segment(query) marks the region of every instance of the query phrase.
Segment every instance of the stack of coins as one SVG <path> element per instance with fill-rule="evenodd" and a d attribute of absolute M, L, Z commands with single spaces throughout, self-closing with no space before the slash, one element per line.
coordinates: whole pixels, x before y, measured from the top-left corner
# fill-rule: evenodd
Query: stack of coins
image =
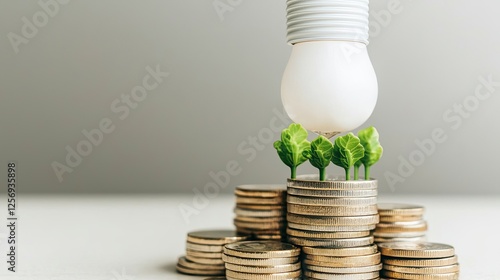
<path fill-rule="evenodd" d="M 378 203 L 378 210 L 380 217 L 380 222 L 377 226 L 374 232 L 375 240 L 376 243 L 389 242 L 426 242 L 427 221 L 423 220 L 424 207 L 416 205 L 393 203 Z"/>
<path fill-rule="evenodd" d="M 262 240 L 285 240 L 286 216 L 286 185 L 242 185 L 235 188 L 236 203 L 234 224 L 238 232 L 252 235 L 253 239 Z"/>
<path fill-rule="evenodd" d="M 198 231 L 188 233 L 186 247 L 186 255 L 179 258 L 176 268 L 178 272 L 186 274 L 207 276 L 220 275 L 224 275 L 225 271 L 224 262 L 222 259 L 223 246 L 230 243 L 245 240 L 247 240 L 250 236 L 236 233 L 234 230 L 211 230 L 207 231 Z"/>
<path fill-rule="evenodd" d="M 378 244 L 380 250 L 383 257 L 383 268 L 381 275 L 390 279 L 430 279 L 453 280 L 459 279 L 459 268 L 458 259 L 452 246 L 444 244 L 434 243 L 419 243 L 397 242 L 383 243 Z"/>
<path fill-rule="evenodd" d="M 369 245 L 369 246 L 346 248 L 325 248 L 303 247 L 304 258 L 303 263 L 304 273 L 305 279 L 378 279 L 380 270 L 382 267 L 381 260 L 381 256 L 377 249 L 377 245 Z"/>
<path fill-rule="evenodd" d="M 299 259 L 301 249 L 291 244 L 283 243 L 276 241 L 244 241 L 225 245 L 222 258 L 225 262 L 226 272 L 226 277 L 228 280 L 243 279 L 254 279 L 258 280 L 265 279 L 274 279 L 278 280 L 293 279 L 301 279 L 301 267 Z"/>

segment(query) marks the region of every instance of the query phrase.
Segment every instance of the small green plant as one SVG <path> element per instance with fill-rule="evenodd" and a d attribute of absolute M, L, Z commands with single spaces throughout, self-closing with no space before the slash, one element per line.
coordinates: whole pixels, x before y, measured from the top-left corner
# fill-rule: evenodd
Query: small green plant
<path fill-rule="evenodd" d="M 333 148 L 333 153 L 332 162 L 336 165 L 341 167 L 345 170 L 345 174 L 346 180 L 350 180 L 350 168 L 358 161 L 364 156 L 364 149 L 360 142 L 360 139 L 352 133 L 348 133 L 347 135 L 339 137 L 335 140 L 335 144 Z"/>
<path fill-rule="evenodd" d="M 310 153 L 311 147 L 310 143 L 307 139 L 308 133 L 306 129 L 305 129 L 299 124 L 292 123 L 289 127 L 284 129 L 281 134 L 281 140 L 274 142 L 274 147 L 277 151 L 278 155 L 285 165 L 289 166 L 291 170 L 291 179 L 296 179 L 296 170 L 298 166 L 308 159 L 303 155 Z"/>
<path fill-rule="evenodd" d="M 370 170 L 371 166 L 377 162 L 381 157 L 383 153 L 383 149 L 379 141 L 379 134 L 377 130 L 372 126 L 358 132 L 358 136 L 361 144 L 364 148 L 364 156 L 359 160 L 355 163 L 354 170 L 354 178 L 355 180 L 359 179 L 359 168 L 363 163 L 365 174 L 365 180 L 370 180 Z"/>
<path fill-rule="evenodd" d="M 333 155 L 333 145 L 330 140 L 323 136 L 320 136 L 311 142 L 311 149 L 303 152 L 304 156 L 309 159 L 310 163 L 315 167 L 319 169 L 319 177 L 320 181 L 325 181 L 326 177 L 326 168 L 330 163 L 332 159 Z"/>

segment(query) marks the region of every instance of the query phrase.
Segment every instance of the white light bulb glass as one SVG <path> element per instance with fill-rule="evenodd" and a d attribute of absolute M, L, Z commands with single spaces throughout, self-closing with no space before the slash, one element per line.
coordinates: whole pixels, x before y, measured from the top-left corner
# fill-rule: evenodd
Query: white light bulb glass
<path fill-rule="evenodd" d="M 337 133 L 351 131 L 365 122 L 371 115 L 376 104 L 378 93 L 378 88 L 376 76 L 368 55 L 365 44 L 357 42 L 341 41 L 313 41 L 294 44 L 290 59 L 284 73 L 281 86 L 281 95 L 283 104 L 287 113 L 294 122 L 302 124 L 305 128 L 328 136 L 332 136 Z"/>

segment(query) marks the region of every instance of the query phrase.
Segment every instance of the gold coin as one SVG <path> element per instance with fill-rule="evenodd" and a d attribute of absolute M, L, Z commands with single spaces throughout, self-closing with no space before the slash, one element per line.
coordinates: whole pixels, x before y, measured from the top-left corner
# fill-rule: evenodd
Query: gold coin
<path fill-rule="evenodd" d="M 398 279 L 421 280 L 458 280 L 459 278 L 459 273 L 434 274 L 417 274 L 403 273 L 384 270 L 382 270 L 381 273 L 384 276 Z"/>
<path fill-rule="evenodd" d="M 378 213 L 376 205 L 362 206 L 317 206 L 294 204 L 289 203 L 286 210 L 290 213 L 306 215 L 315 216 L 357 216 L 374 215 Z"/>
<path fill-rule="evenodd" d="M 384 256 L 398 257 L 407 258 L 441 258 L 450 257 L 454 255 L 454 249 L 452 246 L 444 244 L 427 242 L 417 243 L 393 242 L 391 243 L 382 243 L 378 244 L 379 249 Z"/>
<path fill-rule="evenodd" d="M 375 237 L 386 238 L 404 238 L 421 237 L 425 235 L 425 231 L 405 232 L 380 232 L 376 230 L 375 230 L 373 234 Z"/>
<path fill-rule="evenodd" d="M 375 228 L 375 224 L 371 225 L 362 225 L 354 226 L 350 225 L 348 226 L 326 225 L 312 225 L 295 223 L 288 221 L 287 225 L 291 228 L 301 230 L 311 231 L 328 232 L 333 232 L 337 231 L 342 232 L 368 231 L 373 229 Z"/>
<path fill-rule="evenodd" d="M 359 256 L 339 257 L 328 256 L 314 255 L 306 255 L 306 258 L 303 260 L 305 264 L 312 265 L 320 266 L 337 267 L 352 267 L 369 266 L 379 264 L 381 259 L 381 253 L 375 253 L 375 254 Z"/>
<path fill-rule="evenodd" d="M 176 266 L 176 270 L 180 273 L 191 275 L 204 276 L 223 275 L 225 274 L 225 270 L 214 270 L 200 269 L 202 270 L 188 268 L 177 264 Z"/>
<path fill-rule="evenodd" d="M 242 222 L 261 223 L 275 223 L 282 222 L 286 220 L 286 216 L 274 217 L 253 217 L 237 216 L 235 219 L 235 221 Z"/>
<path fill-rule="evenodd" d="M 423 232 L 427 231 L 428 227 L 426 221 L 420 221 L 416 222 L 405 222 L 405 224 L 402 223 L 404 222 L 398 223 L 390 223 L 392 224 L 385 223 L 381 223 L 377 224 L 376 229 L 377 232 L 382 233 L 386 233 L 393 232 L 391 233 L 413 232 Z"/>
<path fill-rule="evenodd" d="M 346 274 L 362 273 L 373 272 L 377 272 L 381 270 L 382 268 L 382 264 L 376 264 L 376 265 L 357 267 L 329 267 L 321 266 L 307 265 L 306 264 L 305 269 L 312 271 L 320 272 L 325 273 Z"/>
<path fill-rule="evenodd" d="M 284 235 L 277 235 L 259 234 L 255 234 L 254 237 L 257 240 L 276 240 L 276 241 L 284 239 Z"/>
<path fill-rule="evenodd" d="M 189 260 L 184 257 L 180 257 L 178 261 L 178 264 L 185 268 L 203 270 L 225 270 L 224 263 L 220 264 L 205 264 L 193 262 Z"/>
<path fill-rule="evenodd" d="M 347 248 L 365 246 L 373 244 L 374 240 L 373 236 L 362 237 L 358 238 L 346 239 L 310 239 L 298 237 L 289 236 L 288 241 L 293 244 L 300 246 L 323 247 L 328 247 Z"/>
<path fill-rule="evenodd" d="M 287 189 L 286 185 L 282 184 L 248 184 L 246 185 L 240 185 L 236 187 L 236 190 L 253 192 L 253 191 L 257 192 L 278 193 L 282 193 L 287 191 Z"/>
<path fill-rule="evenodd" d="M 417 205 L 408 204 L 394 203 L 378 203 L 379 214 L 382 216 L 420 216 L 424 214 L 424 207 Z"/>
<path fill-rule="evenodd" d="M 428 241 L 426 240 L 428 239 L 424 236 L 418 236 L 420 237 L 416 237 L 398 238 L 390 238 L 376 237 L 374 238 L 374 242 L 378 243 L 397 242 L 414 242 L 419 243 Z"/>
<path fill-rule="evenodd" d="M 219 259 L 211 258 L 195 257 L 188 255 L 186 255 L 185 258 L 187 260 L 194 263 L 210 265 L 224 265 L 224 263 L 220 257 Z"/>
<path fill-rule="evenodd" d="M 253 235 L 257 234 L 272 235 L 283 235 L 285 231 L 280 228 L 280 229 L 271 230 L 267 229 L 260 230 L 251 228 L 244 228 L 238 227 L 237 230 L 247 234 L 251 234 Z"/>
<path fill-rule="evenodd" d="M 299 256 L 290 257 L 282 258 L 261 258 L 263 259 L 246 258 L 236 257 L 224 254 L 223 253 L 222 259 L 227 263 L 249 266 L 258 266 L 265 267 L 282 265 L 295 263 L 299 261 Z"/>
<path fill-rule="evenodd" d="M 324 248 L 306 247 L 302 247 L 303 253 L 311 255 L 317 255 L 337 257 L 344 257 L 357 256 L 370 255 L 374 254 L 378 252 L 377 245 L 370 245 L 368 246 L 357 247 L 351 248 Z"/>
<path fill-rule="evenodd" d="M 301 188 L 289 187 L 287 191 L 290 195 L 302 196 L 321 197 L 372 197 L 377 196 L 377 189 L 371 189 L 349 190 L 341 190 L 319 189 L 309 189 Z"/>
<path fill-rule="evenodd" d="M 198 251 L 187 249 L 186 251 L 186 255 L 195 257 L 208 258 L 220 259 L 222 256 L 222 252 L 208 252 Z"/>
<path fill-rule="evenodd" d="M 434 267 L 412 267 L 396 266 L 385 264 L 384 263 L 383 269 L 391 271 L 403 273 L 420 274 L 439 274 L 452 273 L 459 272 L 459 264 L 455 264 L 446 266 Z"/>
<path fill-rule="evenodd" d="M 281 197 L 262 198 L 258 197 L 257 198 L 253 197 L 250 197 L 236 196 L 236 203 L 239 204 L 246 204 L 267 205 L 280 205 L 284 203 L 285 199 Z"/>
<path fill-rule="evenodd" d="M 239 242 L 228 244 L 224 246 L 224 254 L 238 257 L 249 258 L 279 258 L 299 256 L 301 249 L 291 244 L 274 241 L 242 241 L 244 242 Z"/>
<path fill-rule="evenodd" d="M 296 270 L 296 271 L 280 273 L 266 274 L 265 274 L 243 273 L 230 270 L 226 270 L 226 277 L 229 277 L 237 279 L 260 280 L 284 280 L 292 278 L 297 278 L 301 276 L 301 270 Z"/>
<path fill-rule="evenodd" d="M 352 217 L 341 217 L 319 216 L 307 216 L 289 213 L 287 215 L 287 221 L 289 222 L 310 225 L 327 226 L 331 225 L 340 226 L 358 226 L 373 225 L 377 224 L 379 220 L 379 216 L 377 215 L 358 216 Z"/>
<path fill-rule="evenodd" d="M 223 246 L 219 245 L 208 245 L 186 242 L 186 249 L 197 251 L 206 252 L 222 252 L 223 248 Z"/>
<path fill-rule="evenodd" d="M 189 232 L 187 236 L 187 241 L 194 243 L 200 244 L 211 245 L 222 245 L 233 242 L 246 240 L 250 237 L 247 235 L 243 235 L 238 233 L 234 230 L 207 230 L 203 231 L 199 231 Z"/>
<path fill-rule="evenodd" d="M 423 220 L 423 216 L 422 215 L 406 216 L 385 216 L 381 215 L 380 218 L 380 222 L 387 223 L 402 222 L 406 222 L 419 221 Z"/>
<path fill-rule="evenodd" d="M 285 211 L 286 209 L 286 205 L 284 201 L 283 203 L 275 204 L 271 205 L 257 204 L 237 203 L 236 206 L 237 208 L 249 210 L 276 210 Z"/>
<path fill-rule="evenodd" d="M 328 198 L 308 197 L 300 196 L 288 195 L 286 201 L 291 204 L 309 205 L 322 206 L 362 206 L 375 205 L 377 202 L 377 197 L 348 198 Z"/>
<path fill-rule="evenodd" d="M 318 181 L 317 176 L 306 175 L 297 176 L 297 179 L 287 179 L 287 187 L 299 188 L 314 189 L 340 190 L 348 190 L 373 189 L 377 190 L 377 180 L 360 180 L 356 181 L 352 180 L 348 181 L 342 180 L 336 180 L 339 178 L 329 178 L 325 181 Z"/>
<path fill-rule="evenodd" d="M 221 276 L 219 277 L 212 277 L 206 278 L 203 280 L 226 280 L 226 277 L 225 276 Z"/>
<path fill-rule="evenodd" d="M 286 211 L 284 206 L 283 205 L 283 209 L 277 210 L 251 210 L 247 209 L 237 208 L 234 209 L 234 213 L 239 217 L 281 217 L 286 215 Z"/>
<path fill-rule="evenodd" d="M 226 263 L 225 267 L 230 270 L 238 272 L 258 274 L 279 273 L 289 272 L 298 270 L 302 267 L 300 262 L 295 262 L 297 263 L 290 264 L 271 266 L 265 267 L 253 266 L 239 265 L 228 263 Z"/>
<path fill-rule="evenodd" d="M 234 225 L 239 228 L 243 228 L 259 230 L 278 230 L 285 227 L 285 222 L 265 223 L 242 222 L 235 219 L 234 221 Z"/>
<path fill-rule="evenodd" d="M 350 274 L 342 274 L 324 273 L 306 270 L 304 273 L 305 276 L 317 279 L 334 280 L 336 279 L 341 280 L 358 280 L 373 279 L 378 277 L 379 276 L 379 272 L 378 271 L 374 272 L 360 273 Z"/>
<path fill-rule="evenodd" d="M 351 238 L 364 237 L 370 235 L 370 231 L 366 230 L 366 231 L 344 232 L 328 232 L 310 231 L 298 230 L 288 227 L 287 226 L 286 233 L 291 236 L 317 239 L 334 238 Z"/>
<path fill-rule="evenodd" d="M 383 263 L 391 265 L 399 266 L 416 267 L 435 267 L 452 265 L 458 263 L 458 257 L 455 255 L 451 257 L 442 258 L 428 259 L 407 259 L 397 258 L 383 257 Z"/>

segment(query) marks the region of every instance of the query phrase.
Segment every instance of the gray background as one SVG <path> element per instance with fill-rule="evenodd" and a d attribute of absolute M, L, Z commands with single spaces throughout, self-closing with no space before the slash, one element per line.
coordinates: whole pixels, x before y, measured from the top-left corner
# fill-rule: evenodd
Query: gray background
<path fill-rule="evenodd" d="M 232 176 L 224 192 L 229 192 L 240 183 L 282 183 L 288 175 L 288 168 L 281 163 L 271 143 L 280 136 L 275 133 L 250 154 L 248 137 L 268 136 L 270 122 L 281 111 L 280 80 L 291 50 L 285 39 L 285 0 L 254 0 L 230 1 L 235 6 L 220 17 L 210 0 L 107 1 L 87 0 L 59 4 L 59 9 L 16 53 L 7 35 L 12 32 L 22 36 L 23 16 L 33 23 L 33 16 L 43 10 L 37 1 L 0 1 L 0 155 L 5 169 L 8 160 L 17 160 L 19 167 L 20 189 L 25 192 L 44 193 L 77 193 L 192 192 L 213 181 L 209 173 L 224 170 L 228 162 L 236 161 L 242 171 L 236 176 Z M 385 155 L 371 173 L 378 178 L 381 192 L 416 193 L 500 193 L 499 183 L 495 183 L 500 152 L 498 122 L 500 115 L 500 87 L 464 117 L 448 113 L 462 120 L 447 121 L 442 115 L 464 101 L 470 102 L 482 75 L 500 81 L 500 38 L 498 34 L 500 2 L 492 0 L 401 0 L 397 12 L 382 20 L 371 14 L 372 34 L 368 50 L 379 79 L 379 100 L 374 113 L 364 126 L 375 125 L 380 132 Z M 82 131 L 96 129 L 103 118 L 111 119 L 116 130 L 104 136 L 103 141 L 59 182 L 51 164 L 55 161 L 64 164 L 68 145 L 74 149 L 84 138 Z M 146 67 L 157 67 L 171 74 L 122 120 L 110 107 L 113 102 L 139 85 L 147 74 Z M 398 172 L 398 166 L 419 148 L 414 141 L 429 138 L 437 127 L 448 137 L 409 174 Z M 386 14 L 391 0 L 371 1 L 370 9 L 380 15 Z M 385 178 L 389 172 L 404 178 L 404 182 L 390 183 Z M 316 172 L 312 167 L 299 167 L 299 173 Z M 329 167 L 329 173 L 343 173 L 338 167 Z M 6 171 L 0 171 L 2 182 L 6 181 Z"/>

